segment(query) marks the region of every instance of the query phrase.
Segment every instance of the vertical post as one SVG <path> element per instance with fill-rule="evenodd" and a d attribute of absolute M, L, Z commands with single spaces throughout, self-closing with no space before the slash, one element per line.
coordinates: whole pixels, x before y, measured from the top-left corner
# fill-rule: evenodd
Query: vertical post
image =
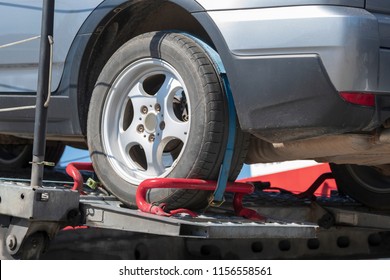
<path fill-rule="evenodd" d="M 43 0 L 41 33 L 38 75 L 38 80 L 35 117 L 34 134 L 33 153 L 31 177 L 31 187 L 38 187 L 42 186 L 43 176 L 46 141 L 47 113 L 48 109 L 45 103 L 49 95 L 51 78 L 51 57 L 50 53 L 51 43 L 51 39 L 53 35 L 54 17 L 54 0 Z"/>

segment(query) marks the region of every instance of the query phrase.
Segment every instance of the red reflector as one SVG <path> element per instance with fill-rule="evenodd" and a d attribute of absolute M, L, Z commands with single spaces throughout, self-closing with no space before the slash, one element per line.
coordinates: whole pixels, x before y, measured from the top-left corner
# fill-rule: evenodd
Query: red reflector
<path fill-rule="evenodd" d="M 371 106 L 371 107 L 375 106 L 375 95 L 370 93 L 355 93 L 345 92 L 341 92 L 340 95 L 344 100 L 350 103 L 365 106 Z"/>

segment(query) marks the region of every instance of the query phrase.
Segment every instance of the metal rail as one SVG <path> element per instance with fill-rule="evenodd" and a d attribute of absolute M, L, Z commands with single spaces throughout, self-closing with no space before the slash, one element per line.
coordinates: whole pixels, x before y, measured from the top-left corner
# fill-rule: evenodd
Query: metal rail
<path fill-rule="evenodd" d="M 43 170 L 46 163 L 44 159 L 45 155 L 47 118 L 48 110 L 48 101 L 50 100 L 51 88 L 52 51 L 53 39 L 54 11 L 54 0 L 43 0 L 42 25 L 41 31 L 40 54 L 38 74 L 38 81 L 36 107 L 34 129 L 33 156 L 32 161 L 31 184 L 32 187 L 39 187 L 42 185 L 43 175 Z"/>

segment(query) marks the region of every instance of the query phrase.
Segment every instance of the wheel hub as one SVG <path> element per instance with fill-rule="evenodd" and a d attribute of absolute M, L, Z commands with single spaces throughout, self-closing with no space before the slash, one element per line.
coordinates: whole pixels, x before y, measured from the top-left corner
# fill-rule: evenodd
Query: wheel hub
<path fill-rule="evenodd" d="M 144 127 L 145 125 L 146 132 L 150 133 L 154 133 L 156 131 L 157 123 L 157 116 L 153 113 L 149 113 L 146 117 L 144 123 Z"/>

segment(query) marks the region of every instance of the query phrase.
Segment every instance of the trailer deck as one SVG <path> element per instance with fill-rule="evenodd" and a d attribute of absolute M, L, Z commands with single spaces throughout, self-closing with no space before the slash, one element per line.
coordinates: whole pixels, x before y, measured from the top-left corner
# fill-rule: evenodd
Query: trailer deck
<path fill-rule="evenodd" d="M 246 244 L 247 250 L 233 250 L 243 258 L 352 258 L 359 257 L 370 258 L 390 256 L 390 211 L 374 211 L 336 193 L 332 197 L 311 199 L 298 197 L 292 193 L 258 189 L 251 195 L 244 199 L 243 205 L 266 217 L 266 221 L 258 221 L 236 216 L 232 206 L 233 195 L 227 194 L 225 203 L 219 207 L 210 207 L 197 213 L 197 218 L 186 214 L 179 214 L 169 217 L 160 216 L 128 208 L 114 197 L 102 192 L 84 187 L 88 191 L 83 196 L 77 191 L 71 190 L 72 182 L 54 181 L 44 182 L 44 187 L 36 189 L 31 188 L 26 180 L 2 178 L 0 182 L 0 211 L 2 219 L 4 242 L 3 252 L 7 251 L 13 258 L 40 258 L 43 251 L 51 240 L 55 240 L 57 233 L 64 234 L 60 229 L 70 226 L 75 227 L 87 227 L 86 231 L 90 232 L 94 229 L 104 229 L 107 237 L 111 231 L 114 236 L 121 232 L 122 236 L 142 237 L 149 236 L 151 240 L 173 241 L 189 252 L 189 256 L 205 257 L 200 252 L 214 250 L 218 246 L 218 252 L 230 251 L 232 244 Z M 27 246 L 29 237 L 33 238 L 35 245 L 34 250 Z M 44 232 L 45 238 L 34 237 L 37 232 Z M 67 231 L 68 237 L 73 231 Z M 41 247 L 36 245 L 42 241 Z"/>

